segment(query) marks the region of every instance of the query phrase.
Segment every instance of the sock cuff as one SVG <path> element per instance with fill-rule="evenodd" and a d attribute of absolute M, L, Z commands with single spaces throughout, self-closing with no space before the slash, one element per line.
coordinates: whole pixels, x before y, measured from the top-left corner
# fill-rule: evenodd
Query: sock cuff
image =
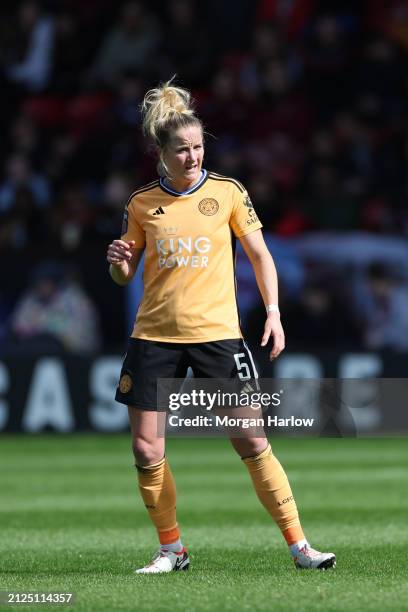
<path fill-rule="evenodd" d="M 272 454 L 272 450 L 270 445 L 268 442 L 268 444 L 264 451 L 257 455 L 252 457 L 242 458 L 242 461 L 248 465 L 255 463 L 256 463 L 261 460 L 268 456 L 270 454 Z"/>
<path fill-rule="evenodd" d="M 158 531 L 159 540 L 161 545 L 171 544 L 172 543 L 176 541 L 180 538 L 180 533 L 177 522 L 176 525 L 170 529 Z"/>
<path fill-rule="evenodd" d="M 297 525 L 290 526 L 282 531 L 282 535 L 283 535 L 286 541 L 289 546 L 296 544 L 296 543 L 305 539 L 304 533 L 302 528 L 298 519 L 296 519 Z"/>
<path fill-rule="evenodd" d="M 166 457 L 164 456 L 159 462 L 146 466 L 139 466 L 139 465 L 135 463 L 135 467 L 137 471 L 143 473 L 150 472 L 156 469 L 161 467 L 165 462 L 166 461 Z"/>

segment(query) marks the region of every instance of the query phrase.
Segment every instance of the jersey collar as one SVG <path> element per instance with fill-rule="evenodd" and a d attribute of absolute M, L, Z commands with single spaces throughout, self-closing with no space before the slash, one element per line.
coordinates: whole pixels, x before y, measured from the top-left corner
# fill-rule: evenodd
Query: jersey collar
<path fill-rule="evenodd" d="M 206 170 L 202 168 L 201 172 L 201 176 L 198 182 L 189 189 L 185 191 L 179 192 L 169 187 L 165 183 L 165 178 L 161 177 L 159 180 L 159 184 L 162 190 L 170 194 L 175 196 L 179 196 L 188 195 L 198 190 L 204 183 L 208 179 L 208 174 Z"/>

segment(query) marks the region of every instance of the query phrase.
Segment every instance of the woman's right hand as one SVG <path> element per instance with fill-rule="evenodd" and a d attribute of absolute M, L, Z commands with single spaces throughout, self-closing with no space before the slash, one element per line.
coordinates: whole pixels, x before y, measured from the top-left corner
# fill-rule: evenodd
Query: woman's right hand
<path fill-rule="evenodd" d="M 107 255 L 107 260 L 111 265 L 121 267 L 124 262 L 129 262 L 132 257 L 132 249 L 134 249 L 135 241 L 126 241 L 119 239 L 114 241 L 108 246 Z"/>

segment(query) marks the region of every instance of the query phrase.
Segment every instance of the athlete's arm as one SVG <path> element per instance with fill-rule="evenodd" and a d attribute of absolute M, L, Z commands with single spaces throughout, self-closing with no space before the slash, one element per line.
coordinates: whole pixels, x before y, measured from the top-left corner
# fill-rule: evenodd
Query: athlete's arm
<path fill-rule="evenodd" d="M 125 285 L 129 283 L 135 274 L 138 265 L 141 259 L 144 249 L 134 248 L 135 241 L 115 240 L 108 246 L 107 257 L 107 261 L 110 263 L 109 272 L 114 282 L 120 285 Z"/>
<path fill-rule="evenodd" d="M 269 304 L 278 304 L 278 282 L 276 270 L 272 257 L 264 241 L 261 229 L 255 231 L 239 238 L 244 250 L 250 261 L 254 270 L 258 287 L 266 307 Z M 277 357 L 285 347 L 285 339 L 279 312 L 269 312 L 265 323 L 261 346 L 266 346 L 271 336 L 273 339 L 273 347 L 270 356 L 271 360 Z"/>

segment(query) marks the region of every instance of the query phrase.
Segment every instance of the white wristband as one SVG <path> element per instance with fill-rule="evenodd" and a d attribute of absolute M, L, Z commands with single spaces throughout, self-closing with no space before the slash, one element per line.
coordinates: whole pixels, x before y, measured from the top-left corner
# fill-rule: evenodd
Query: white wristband
<path fill-rule="evenodd" d="M 279 313 L 279 308 L 277 304 L 270 304 L 266 305 L 266 311 L 268 315 L 270 312 L 274 312 Z"/>

